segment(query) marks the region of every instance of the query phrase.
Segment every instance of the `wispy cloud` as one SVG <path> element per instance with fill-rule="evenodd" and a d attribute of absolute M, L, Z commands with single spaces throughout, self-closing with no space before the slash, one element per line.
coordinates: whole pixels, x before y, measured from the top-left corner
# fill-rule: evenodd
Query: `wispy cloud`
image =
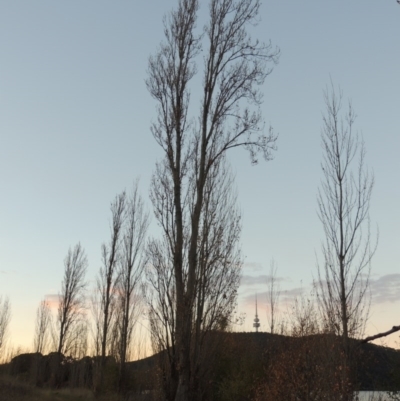
<path fill-rule="evenodd" d="M 243 304 L 245 307 L 254 306 L 255 302 L 255 294 L 249 294 L 251 295 L 247 295 L 243 296 L 242 301 L 243 299 Z M 262 293 L 257 293 L 257 297 L 259 304 L 265 304 L 266 302 L 267 293 L 265 292 L 260 292 Z"/>
<path fill-rule="evenodd" d="M 290 304 L 291 303 L 297 298 L 302 296 L 308 293 L 306 292 L 310 290 L 309 289 L 304 287 L 296 287 L 291 289 L 287 290 L 281 292 L 280 297 L 280 303 L 286 304 Z"/>
<path fill-rule="evenodd" d="M 241 286 L 246 286 L 263 285 L 267 284 L 271 282 L 272 276 L 270 275 L 263 274 L 254 276 L 250 275 L 243 275 L 241 279 Z M 288 281 L 288 280 L 282 277 L 275 277 L 276 282 L 281 282 Z"/>
<path fill-rule="evenodd" d="M 268 277 L 269 276 L 261 274 L 263 275 L 252 276 L 248 275 L 243 275 L 241 278 L 241 286 L 251 286 L 263 284 L 267 283 L 267 279 Z"/>
<path fill-rule="evenodd" d="M 389 302 L 393 303 L 394 302 L 400 301 L 400 274 L 390 274 L 379 277 L 380 276 L 370 277 L 369 282 L 372 299 L 372 304 L 379 304 Z M 326 287 L 326 283 L 325 279 L 320 281 L 316 281 L 316 284 L 323 287 Z M 364 280 L 368 279 L 365 274 L 360 277 Z"/>
<path fill-rule="evenodd" d="M 267 286 L 271 279 L 271 276 L 266 274 L 261 274 L 257 275 L 243 275 L 241 282 L 240 295 L 241 303 L 246 307 L 254 307 L 256 292 L 258 297 L 259 306 L 263 305 L 267 307 Z M 400 274 L 390 274 L 375 278 L 370 278 L 370 287 L 372 298 L 372 304 L 392 303 L 400 301 Z M 280 286 L 279 304 L 281 308 L 286 307 L 292 304 L 296 298 L 303 296 L 307 297 L 307 293 L 312 297 L 311 293 L 312 283 L 308 286 L 304 286 L 286 289 L 284 289 Z M 278 277 L 277 282 L 285 284 L 291 282 L 290 278 Z"/>
<path fill-rule="evenodd" d="M 14 270 L 0 270 L 0 274 L 8 275 L 12 274 L 16 274 L 18 273 Z"/>
<path fill-rule="evenodd" d="M 376 304 L 388 302 L 395 302 L 400 301 L 400 274 L 389 274 L 381 277 L 377 279 L 371 279 L 370 281 L 372 297 L 372 301 Z"/>
<path fill-rule="evenodd" d="M 263 270 L 263 266 L 261 263 L 255 262 L 245 262 L 243 265 L 243 269 L 250 271 L 255 271 L 255 272 Z"/>
<path fill-rule="evenodd" d="M 292 289 L 284 290 L 280 291 L 279 296 L 279 305 L 287 305 L 293 303 L 294 300 L 304 294 L 307 289 L 303 287 L 297 287 Z M 242 295 L 242 301 L 245 307 L 249 307 L 254 306 L 255 300 L 255 293 L 250 294 Z M 257 297 L 259 304 L 267 305 L 267 290 L 262 292 L 257 292 Z"/>

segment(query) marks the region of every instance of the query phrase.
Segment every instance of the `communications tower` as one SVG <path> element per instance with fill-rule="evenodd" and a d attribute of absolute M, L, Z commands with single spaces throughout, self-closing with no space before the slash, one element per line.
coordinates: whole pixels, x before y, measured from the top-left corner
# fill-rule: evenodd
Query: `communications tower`
<path fill-rule="evenodd" d="M 257 304 L 257 293 L 256 295 L 255 304 L 256 310 L 253 326 L 254 327 L 256 332 L 258 332 L 258 328 L 260 327 L 260 323 L 259 323 L 260 321 L 258 317 Z"/>

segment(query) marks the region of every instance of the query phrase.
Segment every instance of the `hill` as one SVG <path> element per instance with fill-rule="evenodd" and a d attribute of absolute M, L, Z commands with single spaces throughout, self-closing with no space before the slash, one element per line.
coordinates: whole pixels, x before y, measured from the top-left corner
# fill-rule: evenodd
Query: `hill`
<path fill-rule="evenodd" d="M 217 370 L 225 369 L 221 376 L 230 372 L 234 375 L 234 371 L 239 372 L 242 377 L 249 374 L 249 370 L 253 370 L 254 375 L 261 378 L 270 364 L 274 368 L 274 359 L 285 350 L 300 350 L 302 345 L 307 344 L 309 350 L 313 350 L 320 355 L 328 355 L 329 351 L 327 347 L 340 346 L 340 338 L 330 335 L 321 334 L 301 337 L 291 337 L 282 335 L 259 332 L 226 332 L 217 334 L 223 337 L 220 340 L 221 346 L 218 353 Z M 394 390 L 400 388 L 400 350 L 369 343 L 362 344 L 352 339 L 351 344 L 354 357 L 354 367 L 360 391 L 377 391 Z M 144 359 L 127 363 L 130 370 L 148 372 L 155 368 L 162 355 L 154 355 Z"/>
<path fill-rule="evenodd" d="M 282 394 L 281 389 L 286 389 L 290 386 L 294 392 L 322 392 L 329 395 L 340 382 L 343 360 L 340 356 L 341 339 L 331 335 L 317 335 L 298 337 L 292 337 L 267 333 L 253 333 L 211 332 L 207 340 L 214 344 L 211 353 L 205 355 L 205 367 L 201 383 L 202 399 L 206 400 L 227 401 L 260 399 L 288 400 L 287 394 Z M 77 361 L 54 353 L 45 356 L 38 354 L 22 354 L 13 359 L 10 364 L 0 366 L 0 394 L 7 400 L 17 401 L 34 400 L 72 400 L 76 396 L 62 390 L 50 390 L 55 387 L 62 389 L 82 389 L 83 393 L 76 399 L 87 400 L 92 399 L 90 393 L 85 391 L 92 390 L 97 358 L 87 357 Z M 351 345 L 353 359 L 351 369 L 359 390 L 372 391 L 390 391 L 400 389 L 400 351 L 394 349 L 373 344 L 361 344 L 353 339 Z M 160 353 L 143 359 L 127 363 L 127 372 L 126 391 L 137 396 L 141 394 L 154 394 L 168 384 L 168 367 L 166 353 Z M 108 400 L 118 389 L 118 365 L 113 358 L 108 358 L 104 380 L 105 388 L 109 391 Z M 60 361 L 57 372 L 53 368 L 56 359 Z M 276 394 L 269 399 L 265 394 Z M 256 398 L 257 394 L 263 394 L 260 398 Z"/>

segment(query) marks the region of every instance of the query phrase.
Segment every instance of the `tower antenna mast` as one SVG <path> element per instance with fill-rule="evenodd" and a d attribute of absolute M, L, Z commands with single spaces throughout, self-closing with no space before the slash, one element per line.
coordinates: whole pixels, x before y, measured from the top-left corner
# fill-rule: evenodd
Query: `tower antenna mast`
<path fill-rule="evenodd" d="M 258 332 L 258 328 L 260 327 L 260 323 L 259 323 L 260 321 L 258 317 L 257 302 L 257 293 L 256 295 L 255 304 L 256 310 L 253 326 L 254 327 L 256 332 Z"/>

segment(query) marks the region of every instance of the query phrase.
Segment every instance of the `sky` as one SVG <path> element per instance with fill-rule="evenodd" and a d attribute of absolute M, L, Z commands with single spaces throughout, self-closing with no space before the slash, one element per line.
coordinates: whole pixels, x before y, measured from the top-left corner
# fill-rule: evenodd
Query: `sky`
<path fill-rule="evenodd" d="M 64 259 L 69 247 L 80 241 L 88 256 L 89 266 L 87 278 L 92 284 L 100 265 L 100 247 L 109 237 L 109 205 L 117 193 L 130 188 L 136 178 L 140 177 L 140 190 L 150 211 L 149 186 L 155 163 L 162 155 L 150 131 L 150 125 L 157 117 L 155 105 L 145 86 L 148 57 L 155 53 L 163 37 L 162 17 L 176 5 L 176 0 L 131 1 L 73 0 L 67 2 L 14 0 L 0 3 L 0 295 L 9 296 L 12 306 L 10 341 L 15 346 L 31 347 L 36 307 L 44 296 L 59 293 Z M 243 222 L 242 247 L 244 258 L 243 276 L 237 310 L 246 314 L 245 323 L 236 330 L 251 330 L 254 313 L 254 294 L 258 293 L 258 309 L 262 330 L 267 330 L 265 295 L 271 258 L 275 260 L 283 300 L 310 291 L 320 253 L 323 231 L 318 217 L 316 196 L 322 177 L 321 171 L 322 151 L 320 138 L 324 108 L 323 91 L 331 81 L 342 88 L 344 103 L 350 98 L 357 116 L 355 127 L 363 136 L 367 152 L 366 163 L 375 176 L 370 212 L 372 233 L 379 229 L 379 244 L 372 263 L 371 284 L 371 314 L 366 334 L 374 334 L 400 324 L 400 213 L 399 150 L 400 144 L 400 5 L 394 0 L 325 0 L 287 1 L 263 1 L 258 26 L 252 29 L 252 35 L 281 48 L 280 61 L 264 84 L 263 116 L 279 135 L 278 148 L 273 161 L 252 166 L 245 150 L 233 150 L 229 156 L 234 172 Z M 207 12 L 207 1 L 201 1 L 198 28 L 204 25 Z M 159 235 L 154 217 L 149 234 Z M 400 338 L 395 335 L 386 341 L 392 347 Z M 282 302 L 280 313 L 289 307 Z M 194 90 L 193 102 L 199 101 Z"/>

